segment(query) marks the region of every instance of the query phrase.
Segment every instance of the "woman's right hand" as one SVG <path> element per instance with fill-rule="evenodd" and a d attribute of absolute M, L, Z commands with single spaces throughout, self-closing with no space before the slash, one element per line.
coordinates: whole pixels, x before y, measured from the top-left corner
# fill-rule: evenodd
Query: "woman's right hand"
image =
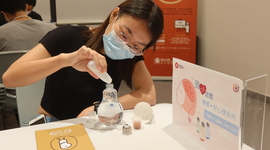
<path fill-rule="evenodd" d="M 95 63 L 98 70 L 100 70 L 100 72 L 106 72 L 107 70 L 107 63 L 105 57 L 94 50 L 85 46 L 82 46 L 80 49 L 72 53 L 66 55 L 70 55 L 67 57 L 67 61 L 69 61 L 70 65 L 71 66 L 77 70 L 79 71 L 86 72 L 87 72 L 95 78 L 99 78 L 87 67 L 88 62 L 92 60 L 94 60 Z"/>

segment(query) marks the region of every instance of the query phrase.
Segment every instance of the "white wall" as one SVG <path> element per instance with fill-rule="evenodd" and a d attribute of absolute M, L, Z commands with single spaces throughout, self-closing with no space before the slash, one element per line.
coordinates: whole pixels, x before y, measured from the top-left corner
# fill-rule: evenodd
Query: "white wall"
<path fill-rule="evenodd" d="M 244 80 L 264 74 L 270 74 L 270 37 L 269 39 L 270 31 L 270 8 L 269 10 L 270 0 L 256 0 L 258 1 L 250 0 L 198 0 L 198 15 L 197 34 L 199 38 L 198 55 L 198 63 L 203 66 L 209 68 L 234 76 Z M 270 95 L 270 86 L 267 93 Z M 268 81 L 268 87 L 270 82 Z"/>
<path fill-rule="evenodd" d="M 72 24 L 77 23 L 75 24 L 84 23 L 99 23 L 104 21 L 114 8 L 124 1 L 125 0 L 56 0 L 57 25 L 58 24 Z"/>
<path fill-rule="evenodd" d="M 125 0 L 103 0 L 99 1 L 93 0 L 56 0 L 56 4 L 57 22 L 59 24 L 67 24 L 88 23 L 99 23 L 103 21 L 109 15 L 112 10 L 122 2 Z M 37 0 L 37 3 L 35 9 L 34 7 L 34 11 L 38 12 L 42 17 L 44 21 L 49 22 L 50 22 L 51 17 L 50 16 L 50 0 Z"/>
<path fill-rule="evenodd" d="M 37 1 L 36 3 L 36 7 L 35 5 L 34 11 L 35 11 L 41 15 L 43 19 L 43 21 L 48 22 L 50 22 L 51 17 L 50 16 L 50 0 L 35 0 Z"/>
<path fill-rule="evenodd" d="M 256 1 L 252 0 L 198 0 L 198 13 L 197 34 L 199 38 L 198 53 L 198 64 L 208 68 L 234 76 L 244 80 L 264 74 L 270 74 L 270 67 L 267 66 L 270 64 L 270 41 L 268 36 L 270 35 L 270 8 L 269 10 L 270 0 L 260 0 Z M 41 14 L 45 21 L 50 22 L 50 5 L 49 0 L 37 0 L 37 5 L 34 10 L 35 10 Z M 267 93 L 270 95 L 270 86 Z M 270 79 L 267 84 L 270 85 Z"/>

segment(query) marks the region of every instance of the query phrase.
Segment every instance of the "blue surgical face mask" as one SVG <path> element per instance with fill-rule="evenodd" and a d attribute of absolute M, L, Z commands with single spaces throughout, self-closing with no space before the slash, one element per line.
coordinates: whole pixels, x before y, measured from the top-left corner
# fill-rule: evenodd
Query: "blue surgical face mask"
<path fill-rule="evenodd" d="M 125 44 L 121 43 L 117 38 L 117 36 L 114 29 L 112 29 L 112 30 L 109 34 L 105 35 L 103 35 L 104 50 L 105 50 L 107 56 L 114 60 L 132 59 L 135 55 L 133 54 L 129 51 L 129 47 Z"/>

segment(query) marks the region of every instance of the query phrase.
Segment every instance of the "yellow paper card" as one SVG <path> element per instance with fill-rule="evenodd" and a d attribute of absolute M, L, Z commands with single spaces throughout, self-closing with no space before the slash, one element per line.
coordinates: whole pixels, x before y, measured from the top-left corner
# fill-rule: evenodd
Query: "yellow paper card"
<path fill-rule="evenodd" d="M 72 150 L 95 150 L 95 149 L 83 125 L 81 124 L 76 124 L 78 125 L 73 125 L 65 127 L 50 129 L 44 130 L 40 130 L 36 131 L 36 135 L 37 149 L 40 150 Z"/>

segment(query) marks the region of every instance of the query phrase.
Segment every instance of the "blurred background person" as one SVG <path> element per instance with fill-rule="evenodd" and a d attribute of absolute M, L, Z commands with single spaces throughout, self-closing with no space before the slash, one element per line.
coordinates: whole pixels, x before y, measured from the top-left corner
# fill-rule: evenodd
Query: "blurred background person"
<path fill-rule="evenodd" d="M 31 49 L 38 44 L 40 39 L 49 31 L 57 27 L 56 26 L 56 25 L 52 23 L 48 23 L 38 20 L 32 19 L 32 18 L 28 16 L 26 11 L 28 6 L 26 3 L 26 0 L 0 0 L 0 8 L 1 12 L 4 16 L 5 20 L 9 23 L 3 24 L 5 25 L 0 26 L 0 51 L 26 50 L 30 50 Z"/>
<path fill-rule="evenodd" d="M 41 16 L 41 15 L 34 11 L 33 10 L 36 5 L 36 0 L 26 0 L 26 4 L 28 5 L 27 12 L 28 16 L 32 18 L 33 19 L 35 19 L 43 21 L 42 17 Z"/>
<path fill-rule="evenodd" d="M 26 4 L 28 5 L 27 12 L 28 16 L 32 18 L 33 19 L 35 19 L 43 21 L 42 17 L 41 16 L 41 15 L 34 11 L 33 10 L 36 5 L 36 0 L 26 0 Z M 0 14 L 0 26 L 7 23 L 7 22 L 3 14 L 1 12 Z M 1 9 L 0 11 L 2 11 Z"/>

